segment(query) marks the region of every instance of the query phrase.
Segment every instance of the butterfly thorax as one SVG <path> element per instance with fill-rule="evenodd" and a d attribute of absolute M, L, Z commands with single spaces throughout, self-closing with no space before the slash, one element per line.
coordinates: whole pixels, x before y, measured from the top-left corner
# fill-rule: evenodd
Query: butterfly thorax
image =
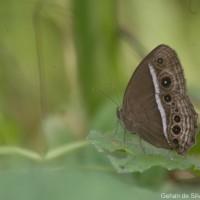
<path fill-rule="evenodd" d="M 134 125 L 133 121 L 133 117 L 131 113 L 125 112 L 123 108 L 118 107 L 116 111 L 117 115 L 118 118 L 120 123 L 124 128 L 127 131 L 134 133 L 136 132 L 136 127 Z"/>

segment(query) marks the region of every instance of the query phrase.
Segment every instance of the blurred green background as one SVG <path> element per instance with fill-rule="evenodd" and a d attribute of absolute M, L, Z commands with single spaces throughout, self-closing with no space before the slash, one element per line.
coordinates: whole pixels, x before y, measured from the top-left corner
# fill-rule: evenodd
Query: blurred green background
<path fill-rule="evenodd" d="M 0 0 L 0 147 L 0 199 L 103 199 L 161 199 L 161 192 L 182 193 L 187 191 L 195 191 L 200 185 L 198 174 L 192 174 L 188 171 L 167 171 L 161 167 L 152 168 L 144 173 L 118 174 L 112 167 L 105 154 L 99 153 L 86 138 L 91 129 L 115 132 L 116 128 L 116 107 L 121 105 L 123 94 L 127 84 L 134 70 L 144 56 L 159 44 L 167 44 L 176 50 L 182 63 L 187 81 L 188 92 L 198 111 L 200 107 L 200 86 L 199 82 L 200 68 L 200 1 L 196 0 L 125 0 L 104 0 L 100 1 L 86 0 Z M 118 102 L 118 106 L 105 95 L 102 95 L 93 89 L 102 91 Z M 200 147 L 199 143 L 190 151 L 199 155 Z M 46 160 L 40 159 L 43 155 L 48 155 Z"/>

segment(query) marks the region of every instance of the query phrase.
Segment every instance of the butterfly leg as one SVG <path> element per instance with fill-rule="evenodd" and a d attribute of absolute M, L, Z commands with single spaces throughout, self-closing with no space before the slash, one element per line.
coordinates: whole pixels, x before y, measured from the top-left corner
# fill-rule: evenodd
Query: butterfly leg
<path fill-rule="evenodd" d="M 141 137 L 139 137 L 139 141 L 141 148 L 143 152 L 144 154 L 145 152 L 145 150 L 142 144 L 142 140 Z"/>
<path fill-rule="evenodd" d="M 114 139 L 118 132 L 119 120 L 117 120 L 115 133 L 114 132 L 113 139 Z"/>
<path fill-rule="evenodd" d="M 126 130 L 124 130 L 124 136 L 123 141 L 125 144 L 126 140 Z"/>

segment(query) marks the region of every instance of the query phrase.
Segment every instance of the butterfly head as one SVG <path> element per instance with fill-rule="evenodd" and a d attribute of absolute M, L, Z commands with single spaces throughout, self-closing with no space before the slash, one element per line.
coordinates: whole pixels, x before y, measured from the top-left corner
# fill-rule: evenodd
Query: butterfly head
<path fill-rule="evenodd" d="M 122 118 L 123 115 L 123 109 L 121 107 L 117 107 L 116 112 L 117 117 L 120 121 L 123 117 Z"/>

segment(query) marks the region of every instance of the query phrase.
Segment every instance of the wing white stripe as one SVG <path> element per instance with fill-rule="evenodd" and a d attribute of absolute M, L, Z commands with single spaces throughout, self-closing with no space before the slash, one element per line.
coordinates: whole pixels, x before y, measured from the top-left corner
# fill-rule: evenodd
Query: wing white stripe
<path fill-rule="evenodd" d="M 161 102 L 161 100 L 159 96 L 160 91 L 158 83 L 158 81 L 155 70 L 154 69 L 153 65 L 151 65 L 150 63 L 148 64 L 152 78 L 155 91 L 155 97 L 158 108 L 160 112 L 162 121 L 163 129 L 164 134 L 166 139 L 170 146 L 171 146 L 167 133 L 167 124 L 166 115 L 165 111 Z"/>

